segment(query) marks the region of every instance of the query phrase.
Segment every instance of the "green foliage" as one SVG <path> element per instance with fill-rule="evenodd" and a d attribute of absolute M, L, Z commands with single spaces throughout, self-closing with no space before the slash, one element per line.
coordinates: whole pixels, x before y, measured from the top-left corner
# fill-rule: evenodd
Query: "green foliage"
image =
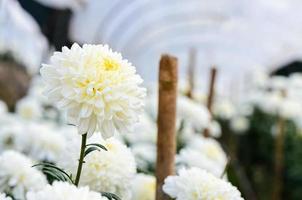
<path fill-rule="evenodd" d="M 108 151 L 105 146 L 101 145 L 102 144 L 93 143 L 91 144 L 87 144 L 85 150 L 84 157 L 85 157 L 90 153 L 97 150 L 98 151 L 103 150 Z"/>
<path fill-rule="evenodd" d="M 116 195 L 112 193 L 104 192 L 100 193 L 103 195 L 101 196 L 104 196 L 108 198 L 110 200 L 121 200 L 121 198 L 120 198 Z"/>
<path fill-rule="evenodd" d="M 259 200 L 265 200 L 271 198 L 272 187 L 274 179 L 274 162 L 275 138 L 273 131 L 277 123 L 277 116 L 269 115 L 256 108 L 250 119 L 250 127 L 248 131 L 245 135 L 235 135 L 229 132 L 231 130 L 227 128 L 226 121 L 224 124 L 223 130 L 227 130 L 227 137 L 222 141 L 230 141 L 230 138 L 235 138 L 236 143 L 227 142 L 226 145 L 228 149 L 236 149 L 235 155 L 238 159 L 254 190 L 257 194 Z M 297 128 L 294 122 L 286 119 L 285 126 L 284 167 L 283 194 L 282 199 L 291 200 L 296 200 L 301 198 L 302 194 L 302 137 L 298 132 Z M 230 180 L 235 184 L 240 184 L 232 172 Z"/>
<path fill-rule="evenodd" d="M 92 146 L 95 147 L 102 149 L 106 151 L 108 151 L 106 147 L 100 144 L 96 143 L 90 143 L 92 144 L 87 144 L 86 147 Z"/>
<path fill-rule="evenodd" d="M 289 123 L 288 126 L 286 134 L 285 153 L 285 166 L 284 183 L 285 187 L 284 190 L 284 194 L 287 200 L 288 199 L 293 200 L 300 199 L 302 195 L 302 140 L 302 136 L 298 134 L 293 123 Z"/>
<path fill-rule="evenodd" d="M 72 176 L 67 174 L 64 170 L 54 165 L 55 164 L 48 163 L 44 162 L 46 163 L 40 163 L 33 166 L 34 167 L 41 167 L 41 171 L 46 175 L 49 182 L 51 183 L 56 180 L 57 181 L 69 182 L 73 184 Z"/>

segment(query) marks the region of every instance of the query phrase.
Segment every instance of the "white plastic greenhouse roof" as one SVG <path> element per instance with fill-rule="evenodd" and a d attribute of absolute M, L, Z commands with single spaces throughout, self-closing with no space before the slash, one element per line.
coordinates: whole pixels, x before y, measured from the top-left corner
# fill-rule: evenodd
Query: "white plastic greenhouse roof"
<path fill-rule="evenodd" d="M 234 81 L 234 77 L 244 79 L 249 72 L 257 69 L 270 70 L 293 60 L 302 57 L 302 0 L 296 0 L 165 0 L 36 0 L 46 5 L 61 8 L 73 8 L 74 14 L 70 29 L 70 35 L 78 43 L 108 43 L 114 50 L 119 51 L 138 68 L 139 72 L 147 82 L 156 80 L 158 61 L 161 53 L 171 53 L 179 58 L 181 77 L 185 77 L 189 50 L 193 47 L 197 52 L 197 72 L 198 82 L 205 83 L 208 78 L 209 66 L 216 65 L 219 69 L 219 79 L 222 83 Z M 16 44 L 22 45 L 16 48 L 22 52 L 31 52 L 35 54 L 38 51 L 22 51 L 23 47 L 27 47 L 31 44 L 41 44 L 45 42 L 34 42 L 30 39 L 11 34 L 13 28 L 18 26 L 11 26 L 11 24 L 19 24 L 18 21 L 11 22 L 2 17 L 3 36 L 9 36 L 15 38 Z M 37 34 L 28 34 L 29 38 L 37 38 L 41 37 L 30 37 Z M 3 15 L 9 12 L 2 12 Z M 13 5 L 12 0 L 9 5 Z M 32 58 L 36 56 L 26 56 Z M 25 40 L 28 44 L 24 45 Z"/>
<path fill-rule="evenodd" d="M 302 56 L 302 1 L 286 0 L 193 0 L 109 0 L 102 1 L 97 0 L 91 0 L 75 14 L 71 27 L 71 36 L 77 41 L 84 43 L 107 43 L 114 49 L 121 52 L 138 67 L 145 78 L 152 80 L 156 77 L 158 61 L 160 54 L 166 52 L 179 56 L 182 74 L 184 74 L 187 63 L 189 48 L 194 47 L 198 53 L 197 63 L 200 76 L 207 75 L 209 65 L 216 64 L 227 77 L 252 69 L 265 67 L 270 69 Z"/>

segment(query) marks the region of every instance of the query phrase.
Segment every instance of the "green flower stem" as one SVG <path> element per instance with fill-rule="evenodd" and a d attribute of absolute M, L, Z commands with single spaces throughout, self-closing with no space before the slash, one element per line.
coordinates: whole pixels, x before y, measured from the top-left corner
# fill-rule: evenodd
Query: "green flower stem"
<path fill-rule="evenodd" d="M 81 148 L 79 162 L 77 170 L 77 173 L 75 181 L 75 185 L 78 186 L 80 179 L 82 168 L 82 166 L 84 162 L 84 158 L 87 138 L 87 134 L 83 134 L 85 135 L 82 135 L 82 139 Z"/>

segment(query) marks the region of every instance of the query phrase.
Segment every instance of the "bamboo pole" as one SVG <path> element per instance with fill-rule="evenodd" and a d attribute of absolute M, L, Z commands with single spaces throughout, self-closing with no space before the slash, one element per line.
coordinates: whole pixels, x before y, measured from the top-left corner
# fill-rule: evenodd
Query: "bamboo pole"
<path fill-rule="evenodd" d="M 188 77 L 189 89 L 187 95 L 189 98 L 193 98 L 193 93 L 195 86 L 195 79 L 196 63 L 196 50 L 195 48 L 191 48 L 189 52 L 189 58 L 187 71 Z"/>
<path fill-rule="evenodd" d="M 211 119 L 213 114 L 212 112 L 212 108 L 215 92 L 216 78 L 217 74 L 217 70 L 215 66 L 214 65 L 211 69 L 210 78 L 210 82 L 208 92 L 207 107 L 211 116 Z M 203 134 L 205 137 L 209 137 L 210 135 L 209 130 L 210 129 L 206 128 L 203 133 Z"/>
<path fill-rule="evenodd" d="M 170 198 L 162 192 L 162 187 L 164 183 L 165 178 L 170 175 L 174 175 L 174 167 L 176 148 L 176 108 L 178 68 L 177 63 L 177 58 L 167 55 L 163 55 L 160 60 L 159 79 L 158 116 L 158 126 L 157 153 L 156 176 L 156 200 L 169 200 Z"/>

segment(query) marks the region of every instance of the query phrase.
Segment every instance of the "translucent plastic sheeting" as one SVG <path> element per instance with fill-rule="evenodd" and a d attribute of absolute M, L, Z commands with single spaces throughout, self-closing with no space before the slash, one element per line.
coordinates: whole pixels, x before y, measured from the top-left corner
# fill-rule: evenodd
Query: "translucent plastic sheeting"
<path fill-rule="evenodd" d="M 185 76 L 189 49 L 195 48 L 197 52 L 198 77 L 203 80 L 207 79 L 209 67 L 214 64 L 218 66 L 221 80 L 230 82 L 234 78 L 256 69 L 263 69 L 268 70 L 302 56 L 302 1 L 286 0 L 256 0 L 252 1 L 244 0 L 141 0 L 91 0 L 75 13 L 70 29 L 71 38 L 81 43 L 107 43 L 116 50 L 121 52 L 132 62 L 137 66 L 139 71 L 148 82 L 156 79 L 158 62 L 160 55 L 165 52 L 173 54 L 179 58 L 181 69 L 181 76 Z"/>

